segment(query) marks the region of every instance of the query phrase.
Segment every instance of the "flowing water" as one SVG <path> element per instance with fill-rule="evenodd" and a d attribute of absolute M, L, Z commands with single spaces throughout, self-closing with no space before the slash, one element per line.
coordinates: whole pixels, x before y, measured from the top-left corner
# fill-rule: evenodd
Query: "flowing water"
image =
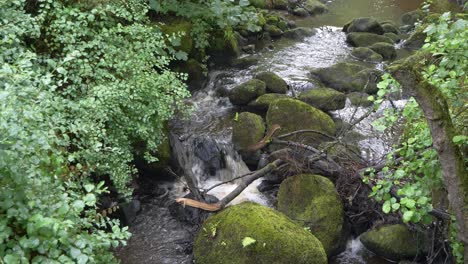
<path fill-rule="evenodd" d="M 328 67 L 338 62 L 354 60 L 350 57 L 351 48 L 345 43 L 345 35 L 341 30 L 342 25 L 356 17 L 371 16 L 384 20 L 398 21 L 401 14 L 416 9 L 422 1 L 419 0 L 335 0 L 328 3 L 330 12 L 321 16 L 302 19 L 297 19 L 296 23 L 300 26 L 317 28 L 317 33 L 299 42 L 283 39 L 273 42 L 274 50 L 266 49 L 254 55 L 259 59 L 257 64 L 246 69 L 218 69 L 210 71 L 206 87 L 194 93 L 190 101 L 194 109 L 188 120 L 177 120 L 173 125 L 171 143 L 179 164 L 185 174 L 193 175 L 199 188 L 205 189 L 215 184 L 249 172 L 248 168 L 239 155 L 233 148 L 231 141 L 232 123 L 237 110 L 226 97 L 219 96 L 219 89 L 228 90 L 251 78 L 259 71 L 272 71 L 285 79 L 291 87 L 290 95 L 294 95 L 304 90 L 314 88 L 314 84 L 309 77 L 309 73 L 312 68 Z M 192 263 L 191 254 L 191 243 L 196 227 L 190 224 L 178 221 L 170 213 L 168 207 L 175 197 L 183 196 L 186 192 L 183 181 L 164 183 L 149 183 L 145 188 L 153 189 L 152 193 L 157 194 L 143 200 L 142 210 L 130 228 L 133 234 L 127 246 L 118 250 L 115 254 L 125 263 Z M 358 143 L 368 159 L 378 159 L 388 148 L 388 139 L 375 132 L 370 125 L 377 113 L 354 128 L 367 137 Z M 358 239 L 349 241 L 346 251 L 335 259 L 332 263 L 386 263 L 372 257 L 372 254 L 363 248 Z M 231 203 L 236 203 L 247 200 L 270 206 L 270 201 L 259 192 L 255 186 L 260 182 L 256 181 Z M 346 121 L 366 113 L 369 109 L 352 107 L 347 101 L 347 108 L 331 113 Z M 213 189 L 209 194 L 221 198 L 236 187 L 236 182 Z M 382 64 L 374 66 L 381 69 Z M 405 102 L 396 102 L 401 106 Z"/>

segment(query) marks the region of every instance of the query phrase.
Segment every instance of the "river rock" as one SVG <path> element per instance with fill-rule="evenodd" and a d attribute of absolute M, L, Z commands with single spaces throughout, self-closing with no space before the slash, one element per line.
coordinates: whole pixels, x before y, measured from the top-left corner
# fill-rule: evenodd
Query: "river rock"
<path fill-rule="evenodd" d="M 306 9 L 299 7 L 296 8 L 291 12 L 295 15 L 301 17 L 305 17 L 309 15 L 309 13 Z"/>
<path fill-rule="evenodd" d="M 381 25 L 384 32 L 385 33 L 389 33 L 400 34 L 400 32 L 397 26 L 393 23 L 389 21 L 385 21 L 387 22 L 382 22 Z"/>
<path fill-rule="evenodd" d="M 243 112 L 239 114 L 236 122 L 234 122 L 233 129 L 233 135 L 232 137 L 234 145 L 237 150 L 245 150 L 259 142 L 263 137 L 265 133 L 265 126 L 262 117 L 258 115 L 251 113 L 247 112 Z"/>
<path fill-rule="evenodd" d="M 420 9 L 414 11 L 408 12 L 402 15 L 401 20 L 404 25 L 414 26 L 415 23 L 419 21 L 418 20 L 422 19 L 423 15 L 423 13 Z"/>
<path fill-rule="evenodd" d="M 384 30 L 380 24 L 376 19 L 367 17 L 362 17 L 364 18 L 358 18 L 353 20 L 349 25 L 350 26 L 345 26 L 348 33 L 355 32 L 366 32 L 381 35 L 385 33 Z"/>
<path fill-rule="evenodd" d="M 200 63 L 194 59 L 189 59 L 186 61 L 181 63 L 176 69 L 181 72 L 189 74 L 188 75 L 187 83 L 190 90 L 193 91 L 197 90 L 203 87 L 203 85 L 206 81 L 206 77 L 205 70 L 201 63 Z"/>
<path fill-rule="evenodd" d="M 258 63 L 259 59 L 258 56 L 257 56 L 251 55 L 253 56 L 248 56 L 240 58 L 235 58 L 237 59 L 232 60 L 231 65 L 232 66 L 239 69 L 245 69 L 253 65 L 259 64 Z"/>
<path fill-rule="evenodd" d="M 259 8 L 264 9 L 268 8 L 267 1 L 265 0 L 249 0 L 250 4 L 255 7 Z"/>
<path fill-rule="evenodd" d="M 280 133 L 283 134 L 295 131 L 297 130 L 308 129 L 316 130 L 328 135 L 333 136 L 335 133 L 335 126 L 333 121 L 330 116 L 318 109 L 298 100 L 290 98 L 276 100 L 270 104 L 266 117 L 267 123 L 267 127 L 270 128 L 275 124 L 281 125 Z M 312 133 L 305 134 L 288 137 L 288 140 L 295 140 L 304 144 L 317 145 L 328 138 L 324 137 L 324 136 Z"/>
<path fill-rule="evenodd" d="M 373 102 L 369 100 L 368 101 L 369 94 L 360 92 L 354 92 L 347 94 L 347 96 L 351 102 L 352 105 L 357 106 L 368 107 L 374 104 L 373 103 Z"/>
<path fill-rule="evenodd" d="M 195 156 L 199 158 L 202 161 L 204 173 L 208 178 L 208 175 L 214 176 L 219 170 L 225 167 L 225 160 L 223 151 L 219 147 L 217 143 L 213 138 L 206 136 L 199 136 L 194 139 L 192 143 L 193 145 L 193 149 Z"/>
<path fill-rule="evenodd" d="M 332 111 L 345 108 L 346 99 L 346 95 L 333 89 L 329 88 L 318 88 L 316 89 L 312 89 L 304 92 L 299 95 L 298 99 L 311 105 L 321 110 L 326 111 Z"/>
<path fill-rule="evenodd" d="M 273 72 L 261 72 L 256 75 L 255 78 L 260 80 L 264 82 L 266 85 L 266 90 L 267 92 L 284 94 L 287 92 L 288 88 L 286 81 Z"/>
<path fill-rule="evenodd" d="M 260 80 L 256 79 L 252 79 L 232 89 L 229 94 L 229 98 L 232 103 L 236 105 L 246 105 L 251 101 L 264 94 L 266 90 L 266 86 L 264 82 Z"/>
<path fill-rule="evenodd" d="M 312 75 L 317 77 L 326 86 L 345 93 L 357 91 L 361 92 L 374 93 L 377 91 L 376 83 L 378 83 L 379 79 L 378 71 L 366 68 L 364 66 L 353 63 L 342 62 L 329 67 L 316 69 L 311 71 Z"/>
<path fill-rule="evenodd" d="M 385 36 L 391 39 L 396 43 L 400 42 L 401 41 L 401 37 L 398 35 L 394 33 L 388 32 L 390 33 L 384 33 L 384 37 Z"/>
<path fill-rule="evenodd" d="M 360 236 L 360 239 L 366 248 L 378 255 L 395 261 L 407 259 L 413 259 L 417 256 L 420 256 L 428 250 L 427 243 L 428 240 L 426 235 L 421 233 L 411 232 L 404 224 L 398 224 L 396 225 L 387 225 L 376 228 L 366 232 Z"/>
<path fill-rule="evenodd" d="M 272 6 L 274 9 L 283 10 L 287 10 L 289 5 L 288 0 L 273 0 L 272 2 Z"/>
<path fill-rule="evenodd" d="M 393 44 L 378 42 L 368 47 L 382 56 L 384 60 L 392 60 L 396 58 L 397 57 L 397 53 L 395 48 Z"/>
<path fill-rule="evenodd" d="M 287 95 L 283 94 L 272 93 L 268 93 L 259 97 L 253 101 L 248 104 L 248 106 L 255 110 L 260 111 L 267 111 L 271 103 L 279 99 L 285 98 L 289 98 Z"/>
<path fill-rule="evenodd" d="M 263 27 L 264 31 L 268 33 L 271 37 L 281 37 L 279 36 L 283 35 L 283 31 L 276 26 L 268 24 Z"/>
<path fill-rule="evenodd" d="M 337 253 L 341 245 L 341 236 L 343 228 L 344 216 L 343 206 L 333 183 L 328 179 L 322 176 L 307 174 L 301 174 L 286 179 L 280 186 L 278 194 L 278 210 L 282 212 L 292 219 L 309 228 L 314 235 L 321 241 L 325 250 L 329 256 Z"/>
<path fill-rule="evenodd" d="M 358 59 L 363 61 L 374 62 L 379 62 L 383 61 L 383 57 L 382 56 L 371 49 L 366 47 L 356 47 L 358 48 L 354 48 L 351 54 L 354 57 Z"/>
<path fill-rule="evenodd" d="M 193 251 L 196 264 L 242 264 L 257 263 L 261 264 L 280 263 L 315 264 L 327 264 L 327 257 L 320 241 L 311 233 L 289 219 L 283 214 L 266 207 L 249 202 L 228 207 L 219 213 L 208 218 L 203 225 L 195 239 Z M 242 241 L 247 238 L 251 240 L 251 244 L 244 246 Z"/>
<path fill-rule="evenodd" d="M 208 50 L 209 54 L 225 62 L 227 57 L 229 59 L 237 57 L 241 54 L 240 45 L 238 44 L 236 39 L 226 39 L 223 31 L 218 31 L 212 35 L 212 39 L 210 40 L 210 44 Z"/>
<path fill-rule="evenodd" d="M 348 34 L 346 40 L 351 46 L 356 47 L 367 47 L 379 42 L 383 42 L 391 44 L 394 44 L 393 40 L 385 36 L 371 33 L 363 32 L 353 32 Z"/>
<path fill-rule="evenodd" d="M 325 13 L 328 9 L 324 4 L 317 0 L 306 0 L 303 5 L 303 7 L 309 14 L 313 15 L 317 15 Z"/>
<path fill-rule="evenodd" d="M 283 36 L 286 38 L 297 40 L 300 40 L 306 37 L 314 35 L 317 31 L 314 29 L 302 27 L 298 27 L 287 31 L 285 31 Z"/>
<path fill-rule="evenodd" d="M 416 29 L 410 36 L 403 44 L 403 47 L 416 50 L 416 49 L 420 49 L 425 43 L 425 40 L 427 36 L 426 33 L 423 32 L 423 29 Z"/>

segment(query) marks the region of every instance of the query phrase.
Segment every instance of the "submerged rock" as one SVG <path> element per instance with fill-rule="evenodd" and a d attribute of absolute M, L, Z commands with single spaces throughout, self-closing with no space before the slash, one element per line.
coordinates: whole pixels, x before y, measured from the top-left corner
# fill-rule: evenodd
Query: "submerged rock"
<path fill-rule="evenodd" d="M 254 77 L 264 82 L 266 85 L 266 90 L 267 92 L 284 94 L 287 92 L 288 88 L 286 81 L 273 72 L 261 72 Z"/>
<path fill-rule="evenodd" d="M 391 44 L 394 44 L 393 40 L 385 36 L 371 33 L 363 32 L 353 32 L 348 34 L 346 40 L 351 46 L 356 47 L 367 47 L 379 42 L 383 42 Z"/>
<path fill-rule="evenodd" d="M 279 99 L 285 98 L 289 98 L 287 95 L 283 94 L 272 93 L 269 93 L 262 95 L 253 101 L 248 104 L 248 106 L 253 108 L 254 110 L 261 111 L 265 111 L 269 109 L 270 104 L 274 102 Z"/>
<path fill-rule="evenodd" d="M 194 256 L 196 263 L 200 264 L 227 263 L 225 264 L 276 263 L 319 264 L 327 264 L 327 257 L 320 241 L 310 232 L 295 223 L 282 214 L 271 209 L 254 203 L 248 202 L 226 208 L 219 213 L 208 218 L 197 235 L 194 244 Z M 242 241 L 246 238 L 250 239 L 250 244 L 244 246 Z"/>
<path fill-rule="evenodd" d="M 321 110 L 326 111 L 332 111 L 345 108 L 346 95 L 333 89 L 329 88 L 316 88 L 318 89 L 313 89 L 304 92 L 299 95 L 298 99 L 311 105 Z"/>
<path fill-rule="evenodd" d="M 229 94 L 229 98 L 232 103 L 236 105 L 245 105 L 259 96 L 265 94 L 266 86 L 264 82 L 260 80 L 256 79 L 251 80 L 246 82 L 232 89 Z"/>
<path fill-rule="evenodd" d="M 321 241 L 325 250 L 329 256 L 336 254 L 342 245 L 341 238 L 343 226 L 344 216 L 343 206 L 333 183 L 328 179 L 322 176 L 307 174 L 302 174 L 285 179 L 281 185 L 278 194 L 278 210 L 284 213 L 289 217 L 299 223 L 309 228 L 314 235 Z"/>
<path fill-rule="evenodd" d="M 285 32 L 283 36 L 286 38 L 297 40 L 300 40 L 306 37 L 314 35 L 317 31 L 314 29 L 302 27 L 299 27 L 292 29 Z"/>
<path fill-rule="evenodd" d="M 405 225 L 401 224 L 395 225 L 388 225 L 373 229 L 364 233 L 359 238 L 366 248 L 378 255 L 393 260 L 414 259 L 416 256 L 420 256 L 426 252 L 427 252 L 427 236 L 424 234 L 410 231 Z"/>
<path fill-rule="evenodd" d="M 382 56 L 384 60 L 392 60 L 396 58 L 397 57 L 397 53 L 395 48 L 393 44 L 379 42 L 372 45 L 369 48 L 376 52 Z"/>
<path fill-rule="evenodd" d="M 320 131 L 325 134 L 332 136 L 335 134 L 335 125 L 330 116 L 320 110 L 309 105 L 301 101 L 290 98 L 285 99 L 280 99 L 270 104 L 266 117 L 267 123 L 267 127 L 270 128 L 275 124 L 281 125 L 280 133 L 283 134 L 304 129 L 310 129 Z M 289 137 L 288 140 L 294 140 L 306 144 L 317 145 L 328 138 L 324 137 L 324 136 L 312 133 L 308 133 Z"/>
<path fill-rule="evenodd" d="M 366 32 L 381 35 L 385 33 L 383 28 L 382 26 L 376 19 L 367 17 L 362 17 L 364 18 L 358 18 L 353 20 L 349 25 L 345 25 L 346 31 L 347 32 L 349 33 L 354 32 Z"/>
<path fill-rule="evenodd" d="M 351 54 L 351 55 L 358 59 L 365 61 L 372 62 L 381 62 L 383 59 L 382 55 L 381 55 L 377 53 L 371 49 L 366 47 L 358 47 L 354 49 L 353 50 Z"/>

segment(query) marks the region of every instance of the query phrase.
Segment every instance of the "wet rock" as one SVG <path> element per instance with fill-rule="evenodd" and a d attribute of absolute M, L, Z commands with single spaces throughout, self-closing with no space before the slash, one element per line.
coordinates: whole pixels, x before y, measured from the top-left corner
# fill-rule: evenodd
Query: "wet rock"
<path fill-rule="evenodd" d="M 353 20 L 350 24 L 345 26 L 348 33 L 355 32 L 363 32 L 372 33 L 376 34 L 381 35 L 385 33 L 384 30 L 380 24 L 376 19 L 367 17 L 362 17 L 364 18 L 358 18 Z"/>
<path fill-rule="evenodd" d="M 219 213 L 208 218 L 197 235 L 194 244 L 194 255 L 196 263 L 202 264 L 223 263 L 282 263 L 313 264 L 327 264 L 327 257 L 319 240 L 311 233 L 295 223 L 282 214 L 269 208 L 254 203 L 248 202 L 226 208 Z M 247 237 L 253 239 L 252 244 L 244 247 L 242 241 Z"/>
<path fill-rule="evenodd" d="M 313 15 L 317 15 L 325 13 L 328 9 L 324 4 L 317 0 L 306 0 L 304 4 L 303 3 L 303 7 L 309 14 Z"/>
<path fill-rule="evenodd" d="M 314 35 L 317 31 L 314 29 L 302 27 L 297 27 L 299 28 L 294 28 L 285 32 L 284 33 L 284 37 L 287 38 L 296 40 L 300 40 L 306 37 Z"/>
<path fill-rule="evenodd" d="M 253 145 L 259 142 L 263 137 L 265 133 L 265 126 L 262 117 L 258 115 L 251 113 L 247 112 L 243 112 L 238 115 L 238 120 L 234 123 L 233 128 L 233 134 L 232 138 L 234 146 L 238 150 L 246 150 Z"/>
<path fill-rule="evenodd" d="M 288 96 L 284 94 L 271 93 L 267 93 L 258 97 L 258 98 L 248 104 L 248 106 L 258 111 L 267 111 L 271 103 L 279 99 L 286 98 L 288 98 Z"/>
<path fill-rule="evenodd" d="M 396 43 L 400 42 L 401 41 L 401 37 L 398 35 L 394 33 L 386 33 L 383 35 L 391 39 Z"/>
<path fill-rule="evenodd" d="M 426 234 L 411 232 L 404 224 L 399 224 L 395 225 L 389 225 L 378 227 L 366 232 L 360 236 L 360 239 L 366 248 L 378 255 L 395 261 L 407 259 L 413 259 L 417 256 L 420 256 L 426 252 L 427 252 L 427 242 L 428 240 Z"/>
<path fill-rule="evenodd" d="M 279 36 L 283 35 L 283 31 L 276 26 L 274 25 L 270 25 L 268 24 L 264 26 L 264 31 L 265 31 L 272 37 L 281 37 Z"/>
<path fill-rule="evenodd" d="M 245 45 L 247 46 L 242 47 L 242 50 L 246 53 L 251 54 L 255 53 L 255 45 L 251 44 L 249 45 Z"/>
<path fill-rule="evenodd" d="M 120 209 L 120 213 L 121 217 L 120 217 L 122 224 L 126 225 L 127 226 L 131 224 L 135 219 L 138 213 L 141 209 L 141 204 L 139 200 L 133 200 L 129 202 L 122 205 Z"/>
<path fill-rule="evenodd" d="M 397 53 L 395 48 L 393 44 L 378 42 L 368 47 L 382 56 L 384 60 L 392 60 L 396 58 L 397 57 Z"/>
<path fill-rule="evenodd" d="M 415 23 L 419 21 L 418 20 L 422 19 L 423 15 L 423 13 L 420 9 L 414 11 L 408 12 L 402 15 L 401 20 L 404 25 L 414 26 Z"/>
<path fill-rule="evenodd" d="M 265 180 L 263 180 L 257 187 L 258 191 L 264 193 L 262 192 L 267 192 L 274 189 L 277 185 L 277 183 Z"/>
<path fill-rule="evenodd" d="M 273 72 L 261 72 L 256 75 L 255 78 L 260 80 L 263 81 L 266 85 L 266 90 L 267 92 L 284 94 L 287 92 L 288 88 L 286 81 Z"/>
<path fill-rule="evenodd" d="M 251 101 L 264 94 L 266 90 L 266 86 L 264 82 L 260 80 L 256 79 L 251 80 L 246 82 L 232 89 L 229 94 L 229 98 L 232 103 L 236 105 L 246 105 Z"/>
<path fill-rule="evenodd" d="M 296 22 L 292 20 L 288 20 L 287 23 L 288 27 L 292 29 L 297 27 Z"/>
<path fill-rule="evenodd" d="M 330 116 L 320 110 L 309 105 L 301 101 L 290 98 L 285 99 L 280 99 L 270 104 L 266 117 L 267 123 L 267 129 L 271 128 L 275 123 L 281 126 L 280 134 L 283 134 L 303 129 L 311 129 L 316 130 L 331 136 L 335 135 L 335 126 Z M 324 136 L 312 133 L 307 133 L 309 134 L 295 135 L 287 138 L 287 139 L 304 143 L 304 144 L 317 145 L 322 141 L 327 140 Z"/>
<path fill-rule="evenodd" d="M 423 32 L 423 29 L 417 29 L 417 30 L 413 32 L 410 36 L 403 44 L 403 45 L 405 48 L 414 49 L 414 50 L 422 48 L 422 47 L 425 43 L 425 40 L 427 36 L 426 33 Z"/>
<path fill-rule="evenodd" d="M 364 92 L 370 94 L 376 94 L 378 90 L 377 85 L 381 80 L 382 72 L 375 69 L 363 69 L 365 70 L 359 72 L 354 76 L 355 78 L 353 82 L 353 86 L 354 84 L 356 87 L 360 87 L 362 88 L 354 91 Z"/>
<path fill-rule="evenodd" d="M 348 34 L 346 40 L 351 46 L 356 47 L 367 47 L 379 42 L 383 42 L 391 44 L 394 44 L 393 40 L 385 36 L 371 33 L 361 32 L 353 32 Z"/>
<path fill-rule="evenodd" d="M 272 2 L 272 6 L 274 9 L 283 10 L 287 10 L 289 5 L 288 0 L 273 0 Z"/>
<path fill-rule="evenodd" d="M 305 17 L 309 15 L 309 13 L 306 9 L 299 7 L 297 8 L 296 8 L 291 12 L 295 15 L 301 17 Z"/>
<path fill-rule="evenodd" d="M 340 249 L 343 245 L 340 244 L 343 225 L 344 213 L 342 203 L 333 183 L 328 179 L 322 176 L 307 174 L 301 174 L 286 179 L 280 186 L 278 194 L 278 210 L 282 212 L 295 221 L 309 228 L 312 233 L 320 240 L 328 256 L 338 253 Z"/>
<path fill-rule="evenodd" d="M 382 56 L 371 49 L 366 47 L 356 47 L 358 48 L 354 48 L 351 54 L 354 57 L 363 61 L 374 62 L 379 62 L 383 61 L 383 57 Z"/>
<path fill-rule="evenodd" d="M 188 74 L 188 78 L 187 82 L 189 87 L 191 91 L 194 91 L 202 88 L 206 80 L 205 67 L 204 69 L 203 65 L 194 59 L 190 59 L 178 66 L 177 69 L 179 71 Z"/>
<path fill-rule="evenodd" d="M 216 172 L 225 167 L 225 154 L 218 146 L 215 140 L 210 137 L 201 136 L 194 139 L 193 144 L 193 148 L 195 156 L 199 158 L 203 163 L 206 174 L 212 176 L 216 175 Z"/>
<path fill-rule="evenodd" d="M 188 206 L 184 206 L 175 202 L 174 202 L 169 205 L 169 210 L 172 216 L 176 218 L 181 221 L 187 222 L 192 224 L 197 225 L 201 223 L 206 220 L 211 213 L 207 211 L 192 207 Z M 208 203 L 216 203 L 220 200 L 211 195 L 205 195 L 205 201 Z M 185 194 L 184 198 L 195 199 L 195 196 L 190 193 L 186 195 Z"/>
<path fill-rule="evenodd" d="M 258 64 L 259 58 L 256 56 L 248 56 L 246 57 L 238 58 L 233 60 L 231 64 L 231 66 L 232 66 L 239 69 L 245 69 L 253 65 L 254 65 Z"/>
<path fill-rule="evenodd" d="M 357 92 L 354 92 L 347 94 L 347 96 L 350 100 L 352 105 L 366 107 L 373 105 L 373 102 L 368 100 L 369 95 L 366 93 Z"/>
<path fill-rule="evenodd" d="M 299 95 L 298 99 L 315 107 L 321 110 L 326 111 L 332 111 L 345 108 L 346 95 L 333 89 L 329 88 L 316 88 L 318 89 L 313 89 L 304 92 Z"/>
<path fill-rule="evenodd" d="M 398 28 L 394 23 L 388 22 L 382 22 L 381 25 L 383 29 L 384 33 L 389 33 L 400 34 L 400 32 Z"/>

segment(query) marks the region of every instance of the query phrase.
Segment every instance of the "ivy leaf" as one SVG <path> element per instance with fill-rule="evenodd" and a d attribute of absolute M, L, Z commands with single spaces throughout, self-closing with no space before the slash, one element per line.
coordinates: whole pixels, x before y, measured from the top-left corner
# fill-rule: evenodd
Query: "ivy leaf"
<path fill-rule="evenodd" d="M 245 237 L 242 241 L 242 245 L 244 248 L 255 243 L 256 241 L 256 240 L 250 237 Z"/>

